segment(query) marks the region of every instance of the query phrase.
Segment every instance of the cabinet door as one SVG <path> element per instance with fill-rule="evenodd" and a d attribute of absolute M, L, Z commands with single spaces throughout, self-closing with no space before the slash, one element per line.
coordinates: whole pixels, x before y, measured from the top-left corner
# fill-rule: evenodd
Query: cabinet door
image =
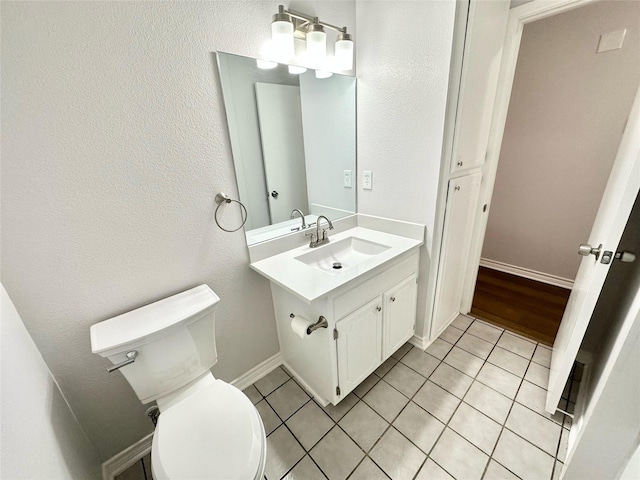
<path fill-rule="evenodd" d="M 415 328 L 417 292 L 416 277 L 411 276 L 386 292 L 383 296 L 383 308 L 384 312 L 383 321 L 384 326 L 383 345 L 383 361 L 389 357 L 409 339 L 413 336 Z"/>
<path fill-rule="evenodd" d="M 481 179 L 481 173 L 455 178 L 449 182 L 442 243 L 436 288 L 436 294 L 430 338 L 437 336 L 460 312 L 463 287 L 475 217 L 478 206 L 478 202 Z"/>
<path fill-rule="evenodd" d="M 382 313 L 381 297 L 376 298 L 342 319 L 336 323 L 336 329 L 338 333 L 337 343 L 338 363 L 338 371 L 340 394 L 343 398 L 379 366 L 382 360 L 381 349 Z"/>

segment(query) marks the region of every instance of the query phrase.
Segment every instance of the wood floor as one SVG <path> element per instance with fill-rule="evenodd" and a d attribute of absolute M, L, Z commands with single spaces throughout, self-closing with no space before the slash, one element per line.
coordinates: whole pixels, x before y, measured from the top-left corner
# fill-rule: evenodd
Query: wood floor
<path fill-rule="evenodd" d="M 549 285 L 491 269 L 480 267 L 473 300 L 471 315 L 508 329 L 541 343 L 552 346 L 570 293 L 568 289 Z"/>

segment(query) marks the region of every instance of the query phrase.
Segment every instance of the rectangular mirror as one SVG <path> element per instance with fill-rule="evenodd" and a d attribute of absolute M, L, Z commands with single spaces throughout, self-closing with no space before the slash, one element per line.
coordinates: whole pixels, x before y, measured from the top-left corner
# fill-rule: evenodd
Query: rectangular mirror
<path fill-rule="evenodd" d="M 248 246 L 257 243 L 300 230 L 302 223 L 298 213 L 291 219 L 294 210 L 298 208 L 304 215 L 306 225 L 313 225 L 318 215 L 325 215 L 332 220 L 354 214 L 356 207 L 356 77 L 334 74 L 327 78 L 318 78 L 314 70 L 309 69 L 301 73 L 290 73 L 289 66 L 236 55 L 217 52 L 218 64 L 240 199 L 247 209 L 248 215 L 245 230 Z"/>

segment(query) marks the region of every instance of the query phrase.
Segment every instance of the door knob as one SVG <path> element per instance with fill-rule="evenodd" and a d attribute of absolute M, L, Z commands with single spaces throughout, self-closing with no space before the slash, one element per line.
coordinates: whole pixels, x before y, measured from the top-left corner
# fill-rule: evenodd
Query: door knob
<path fill-rule="evenodd" d="M 274 190 L 274 191 L 271 192 L 271 196 L 276 199 L 277 199 L 277 198 L 279 194 L 278 192 Z"/>
<path fill-rule="evenodd" d="M 595 259 L 598 260 L 602 250 L 602 244 L 600 244 L 597 248 L 593 248 L 591 245 L 587 244 L 581 244 L 578 250 L 578 254 L 584 256 L 593 255 L 597 258 Z"/>

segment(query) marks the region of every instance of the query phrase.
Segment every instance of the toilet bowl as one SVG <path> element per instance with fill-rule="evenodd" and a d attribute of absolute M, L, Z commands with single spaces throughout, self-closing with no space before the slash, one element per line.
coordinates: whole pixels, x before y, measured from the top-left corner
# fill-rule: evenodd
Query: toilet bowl
<path fill-rule="evenodd" d="M 215 311 L 219 298 L 205 284 L 195 288 L 93 325 L 90 331 L 93 352 L 109 359 L 125 377 L 142 403 L 157 402 L 160 414 L 153 438 L 151 460 L 153 476 L 156 480 L 209 479 L 261 479 L 264 472 L 266 453 L 266 437 L 261 418 L 253 404 L 238 388 L 213 377 L 209 369 L 217 362 L 215 338 Z"/>

